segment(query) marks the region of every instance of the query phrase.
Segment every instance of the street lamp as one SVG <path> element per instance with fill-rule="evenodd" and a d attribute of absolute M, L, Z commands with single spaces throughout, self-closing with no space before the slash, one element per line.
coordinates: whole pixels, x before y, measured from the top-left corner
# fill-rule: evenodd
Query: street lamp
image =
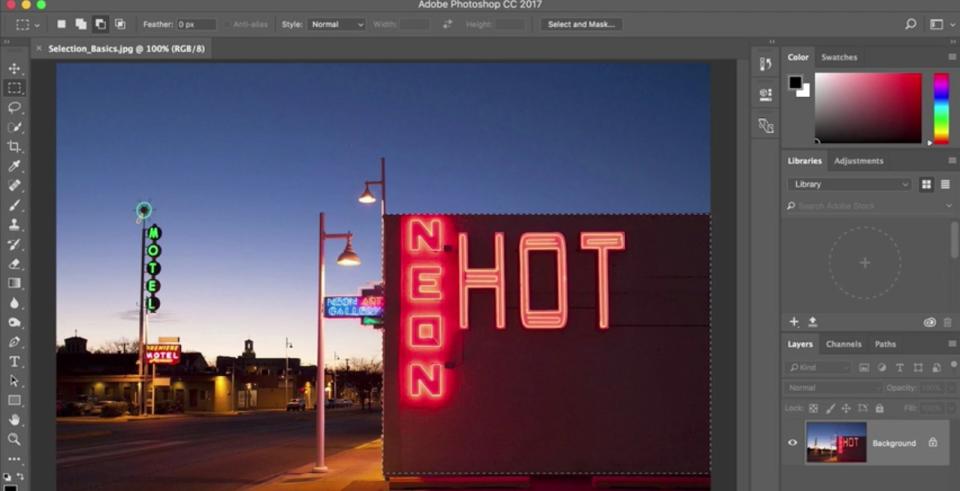
<path fill-rule="evenodd" d="M 343 266 L 356 266 L 361 264 L 360 258 L 352 248 L 352 236 L 348 231 L 347 236 L 347 242 L 344 251 L 337 257 L 337 264 Z"/>
<path fill-rule="evenodd" d="M 385 225 L 384 218 L 386 214 L 386 195 L 385 158 L 380 157 L 380 180 L 372 181 L 365 181 L 365 187 L 363 192 L 358 199 L 359 202 L 365 204 L 373 204 L 376 200 L 376 196 L 370 191 L 370 186 L 380 186 L 381 190 L 381 270 L 381 283 L 385 284 L 385 269 L 384 258 L 385 236 Z"/>
<path fill-rule="evenodd" d="M 285 403 L 290 400 L 289 387 L 289 362 L 288 349 L 293 347 L 292 343 L 290 343 L 288 338 L 285 337 L 285 368 L 284 375 L 285 397 Z"/>
<path fill-rule="evenodd" d="M 327 233 L 325 226 L 325 215 L 322 211 L 319 215 L 318 266 L 318 307 L 317 330 L 317 397 L 316 410 L 317 414 L 316 431 L 317 461 L 313 471 L 320 473 L 327 472 L 328 469 L 325 464 L 325 393 L 320 388 L 325 386 L 323 347 L 323 324 L 324 318 L 323 305 L 325 293 L 325 271 L 324 258 L 325 240 L 330 239 L 346 239 L 346 247 L 336 260 L 338 264 L 344 266 L 356 266 L 360 264 L 360 259 L 352 247 L 352 236 L 351 232 L 343 233 Z"/>
<path fill-rule="evenodd" d="M 376 198 L 371 192 L 369 188 L 369 183 L 366 183 L 364 191 L 358 199 L 359 202 L 365 204 L 371 204 L 376 202 Z"/>
<path fill-rule="evenodd" d="M 381 157 L 380 162 L 381 175 L 380 180 L 372 181 L 365 181 L 365 187 L 363 193 L 359 196 L 358 201 L 364 204 L 372 204 L 377 200 L 375 195 L 371 192 L 370 187 L 373 186 L 381 186 L 381 215 L 386 215 L 386 190 L 385 167 L 385 158 Z"/>
<path fill-rule="evenodd" d="M 230 372 L 231 376 L 231 412 L 237 412 L 237 391 L 235 381 L 236 383 L 235 371 L 236 373 L 236 360 L 234 357 L 232 364 Z"/>

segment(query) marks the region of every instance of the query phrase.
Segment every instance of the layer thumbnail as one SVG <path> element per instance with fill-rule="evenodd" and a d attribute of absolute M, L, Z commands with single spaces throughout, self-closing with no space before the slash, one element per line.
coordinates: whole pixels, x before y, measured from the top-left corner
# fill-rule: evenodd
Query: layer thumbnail
<path fill-rule="evenodd" d="M 866 437 L 867 427 L 865 422 L 807 422 L 807 463 L 866 463 L 867 443 Z"/>

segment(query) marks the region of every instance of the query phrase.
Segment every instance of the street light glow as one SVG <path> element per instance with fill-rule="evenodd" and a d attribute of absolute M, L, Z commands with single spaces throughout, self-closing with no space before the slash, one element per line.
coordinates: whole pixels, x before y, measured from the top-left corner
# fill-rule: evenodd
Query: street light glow
<path fill-rule="evenodd" d="M 364 204 L 371 204 L 376 202 L 376 197 L 372 193 L 369 188 L 369 184 L 366 184 L 365 187 L 364 192 L 359 196 L 358 201 Z"/>
<path fill-rule="evenodd" d="M 361 264 L 360 258 L 355 252 L 352 247 L 352 239 L 348 238 L 345 248 L 341 254 L 337 257 L 337 264 L 343 266 L 357 266 Z"/>

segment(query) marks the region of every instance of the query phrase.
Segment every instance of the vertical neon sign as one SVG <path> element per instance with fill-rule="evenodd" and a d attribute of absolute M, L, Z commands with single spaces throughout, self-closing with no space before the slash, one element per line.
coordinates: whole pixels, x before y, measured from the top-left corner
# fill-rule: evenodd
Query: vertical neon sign
<path fill-rule="evenodd" d="M 401 223 L 401 260 L 401 349 L 399 360 L 402 368 L 399 373 L 402 397 L 407 404 L 423 406 L 434 405 L 443 401 L 449 389 L 452 373 L 446 366 L 451 338 L 452 319 L 447 292 L 456 287 L 456 278 L 450 272 L 456 269 L 456 257 L 448 253 L 449 247 L 446 241 L 453 237 L 452 225 L 447 217 L 404 217 Z"/>

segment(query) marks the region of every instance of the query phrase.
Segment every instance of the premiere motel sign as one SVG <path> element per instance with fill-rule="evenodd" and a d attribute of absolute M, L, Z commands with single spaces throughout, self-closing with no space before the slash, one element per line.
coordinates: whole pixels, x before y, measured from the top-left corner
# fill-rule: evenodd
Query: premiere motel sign
<path fill-rule="evenodd" d="M 181 344 L 164 343 L 162 344 L 144 344 L 144 356 L 148 364 L 154 365 L 158 364 L 177 365 L 181 359 Z"/>

